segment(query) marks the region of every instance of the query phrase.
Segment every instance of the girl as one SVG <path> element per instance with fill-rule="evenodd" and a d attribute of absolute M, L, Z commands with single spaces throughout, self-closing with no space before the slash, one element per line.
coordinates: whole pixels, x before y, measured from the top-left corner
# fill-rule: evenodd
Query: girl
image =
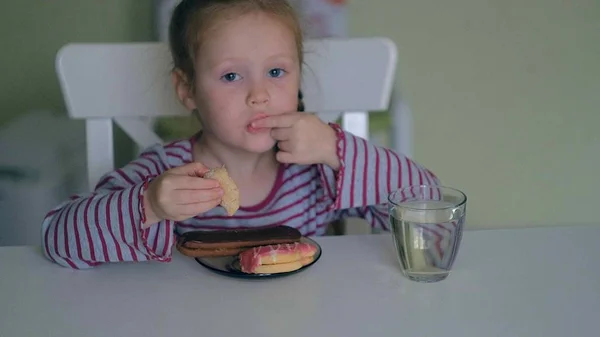
<path fill-rule="evenodd" d="M 173 11 L 170 28 L 170 46 L 174 63 L 172 78 L 177 97 L 185 107 L 198 116 L 204 128 L 191 138 L 149 148 L 131 163 L 104 176 L 91 193 L 74 196 L 49 212 L 43 221 L 42 239 L 46 256 L 60 265 L 73 268 L 88 268 L 110 262 L 135 261 L 170 261 L 176 233 L 194 230 L 277 226 L 283 224 L 298 228 L 305 236 L 322 235 L 330 222 L 347 217 L 362 217 L 375 227 L 387 229 L 386 197 L 393 189 L 412 184 L 437 183 L 437 179 L 431 172 L 404 156 L 376 146 L 341 130 L 336 124 L 326 124 L 313 114 L 304 113 L 299 93 L 303 52 L 301 29 L 294 11 L 285 0 L 183 0 Z M 222 191 L 215 180 L 201 178 L 208 168 L 225 165 L 240 191 L 240 209 L 231 218 L 219 204 Z"/>

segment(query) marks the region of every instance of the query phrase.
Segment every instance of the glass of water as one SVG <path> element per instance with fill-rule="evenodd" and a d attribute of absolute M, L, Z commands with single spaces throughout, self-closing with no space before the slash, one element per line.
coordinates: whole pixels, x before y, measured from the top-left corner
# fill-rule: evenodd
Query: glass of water
<path fill-rule="evenodd" d="M 400 262 L 402 273 L 409 279 L 420 282 L 436 282 L 446 279 L 450 272 L 460 246 L 465 218 L 467 197 L 464 193 L 454 188 L 432 185 L 420 185 L 403 188 L 392 192 L 389 196 L 389 217 L 397 255 Z"/>

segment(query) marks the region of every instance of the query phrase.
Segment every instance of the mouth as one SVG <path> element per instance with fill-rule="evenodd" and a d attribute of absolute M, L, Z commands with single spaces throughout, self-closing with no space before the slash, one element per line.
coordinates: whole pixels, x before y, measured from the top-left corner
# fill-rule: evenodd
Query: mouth
<path fill-rule="evenodd" d="M 256 128 L 251 125 L 255 121 L 266 118 L 268 115 L 264 113 L 260 113 L 262 114 L 258 114 L 252 118 L 248 124 L 247 123 L 246 130 L 250 133 L 262 133 L 267 132 L 271 129 L 267 128 Z"/>

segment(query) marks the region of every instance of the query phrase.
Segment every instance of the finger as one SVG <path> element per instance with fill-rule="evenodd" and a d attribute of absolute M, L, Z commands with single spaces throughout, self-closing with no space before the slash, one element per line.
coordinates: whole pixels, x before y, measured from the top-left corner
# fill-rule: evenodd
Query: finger
<path fill-rule="evenodd" d="M 277 141 L 277 146 L 280 151 L 287 152 L 291 153 L 293 149 L 293 143 L 290 141 L 279 141 L 278 143 Z"/>
<path fill-rule="evenodd" d="M 175 176 L 171 177 L 173 184 L 173 189 L 178 190 L 204 190 L 216 188 L 220 188 L 220 184 L 217 180 L 205 178 L 195 177 L 182 175 L 180 176 Z"/>
<path fill-rule="evenodd" d="M 281 163 L 294 163 L 294 157 L 291 153 L 287 152 L 281 152 L 281 151 L 276 153 L 276 160 Z"/>
<path fill-rule="evenodd" d="M 179 205 L 178 210 L 179 214 L 186 216 L 190 216 L 189 217 L 204 213 L 216 207 L 220 204 L 220 199 L 216 199 L 210 201 L 192 204 L 184 205 Z"/>
<path fill-rule="evenodd" d="M 206 167 L 206 166 L 201 163 L 197 162 L 193 162 L 191 163 L 185 164 L 181 166 L 173 168 L 168 172 L 179 175 L 184 175 L 193 177 L 197 177 L 201 176 L 206 172 L 210 170 Z"/>
<path fill-rule="evenodd" d="M 292 133 L 292 129 L 290 128 L 273 128 L 275 129 L 271 129 L 271 137 L 275 140 L 280 141 L 284 141 L 289 139 Z"/>
<path fill-rule="evenodd" d="M 284 128 L 292 126 L 295 122 L 297 120 L 302 116 L 300 113 L 284 113 L 286 114 L 275 115 L 269 116 L 252 122 L 252 127 L 257 128 Z"/>
<path fill-rule="evenodd" d="M 172 197 L 172 201 L 176 204 L 183 205 L 193 204 L 212 201 L 216 200 L 220 201 L 224 193 L 221 188 L 212 188 L 214 189 L 198 190 L 178 190 L 174 193 Z"/>

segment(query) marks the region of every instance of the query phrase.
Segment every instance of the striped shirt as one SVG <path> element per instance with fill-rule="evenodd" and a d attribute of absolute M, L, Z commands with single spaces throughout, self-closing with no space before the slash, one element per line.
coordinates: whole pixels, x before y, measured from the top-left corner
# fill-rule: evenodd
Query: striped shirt
<path fill-rule="evenodd" d="M 269 195 L 260 203 L 250 207 L 241 207 L 232 217 L 228 216 L 222 206 L 183 221 L 164 220 L 145 229 L 140 226 L 144 222 L 143 195 L 148 181 L 171 168 L 192 162 L 192 138 L 150 147 L 137 158 L 125 166 L 106 174 L 100 181 L 93 192 L 74 196 L 60 204 L 48 213 L 42 223 L 42 237 L 44 252 L 49 259 L 62 266 L 79 269 L 88 268 L 110 262 L 133 261 L 170 261 L 176 235 L 193 230 L 209 230 L 229 228 L 251 228 L 277 226 L 283 224 L 296 228 L 305 236 L 322 236 L 331 222 L 348 217 L 359 217 L 365 219 L 372 227 L 387 230 L 388 225 L 387 198 L 389 192 L 399 187 L 417 184 L 434 184 L 438 182 L 435 175 L 409 158 L 385 148 L 375 146 L 364 140 L 334 126 L 338 135 L 338 154 L 341 164 L 338 171 L 333 171 L 328 165 L 309 165 L 281 164 L 275 183 Z"/>

